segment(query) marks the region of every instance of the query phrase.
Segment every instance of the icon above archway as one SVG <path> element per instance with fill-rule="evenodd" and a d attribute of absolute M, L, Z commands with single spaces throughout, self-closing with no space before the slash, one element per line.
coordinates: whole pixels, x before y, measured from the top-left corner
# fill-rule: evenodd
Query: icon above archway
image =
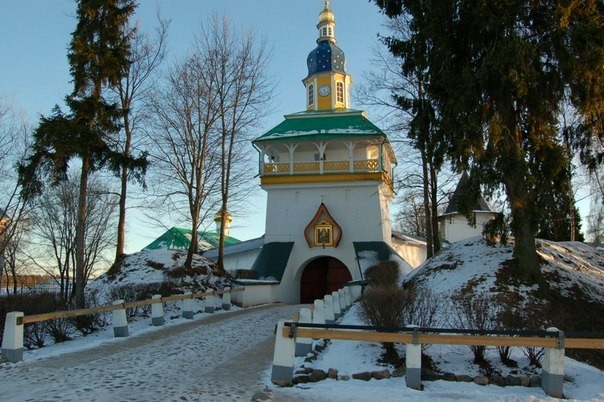
<path fill-rule="evenodd" d="M 305 229 L 305 238 L 310 248 L 317 247 L 337 247 L 342 237 L 342 232 L 341 228 L 331 216 L 326 207 L 322 202 L 317 212 Z"/>

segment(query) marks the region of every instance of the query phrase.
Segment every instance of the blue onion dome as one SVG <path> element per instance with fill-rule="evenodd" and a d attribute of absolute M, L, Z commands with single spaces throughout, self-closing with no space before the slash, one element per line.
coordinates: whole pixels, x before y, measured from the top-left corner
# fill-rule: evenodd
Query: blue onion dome
<path fill-rule="evenodd" d="M 318 72 L 331 71 L 336 71 L 346 73 L 346 65 L 344 52 L 334 43 L 328 40 L 324 40 L 319 42 L 316 48 L 310 52 L 307 58 L 308 76 Z"/>

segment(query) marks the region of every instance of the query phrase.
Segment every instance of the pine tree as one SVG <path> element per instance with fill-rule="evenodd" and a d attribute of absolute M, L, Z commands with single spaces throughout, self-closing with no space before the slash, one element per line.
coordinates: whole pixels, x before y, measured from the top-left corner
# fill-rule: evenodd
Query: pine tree
<path fill-rule="evenodd" d="M 65 100 L 71 111 L 67 116 L 57 106 L 50 117 L 42 117 L 34 136 L 33 152 L 26 165 L 20 166 L 19 171 L 24 193 L 28 198 L 37 194 L 43 189 L 43 176 L 50 176 L 54 183 L 67 178 L 67 170 L 72 159 L 78 158 L 81 162 L 76 231 L 75 300 L 77 308 L 85 308 L 85 240 L 88 181 L 91 173 L 106 166 L 116 170 L 118 166 L 127 164 L 141 168 L 145 167 L 145 160 L 126 159 L 109 148 L 108 141 L 119 129 L 118 121 L 120 112 L 117 106 L 106 101 L 103 96 L 104 89 L 117 85 L 129 61 L 130 41 L 133 31 L 128 28 L 128 21 L 135 8 L 134 0 L 79 0 L 77 4 L 77 26 L 72 35 L 68 56 L 74 87 L 73 91 Z"/>
<path fill-rule="evenodd" d="M 375 1 L 390 16 L 407 15 L 412 36 L 399 46 L 425 45 L 426 51 L 426 88 L 441 120 L 440 140 L 447 146 L 447 155 L 458 169 L 471 168 L 471 177 L 493 188 L 503 184 L 511 209 L 512 231 L 515 237 L 514 254 L 525 280 L 540 280 L 540 274 L 534 239 L 539 226 L 541 210 L 540 184 L 556 182 L 555 187 L 563 187 L 562 182 L 569 179 L 564 171 L 568 165 L 558 134 L 558 118 L 562 104 L 569 98 L 582 120 L 580 136 L 591 138 L 602 135 L 602 118 L 604 110 L 603 72 L 604 56 L 603 26 L 604 4 L 596 0 L 567 2 L 553 0 L 537 2 L 525 0 L 510 1 L 494 0 L 486 2 L 469 0 L 412 0 Z"/>

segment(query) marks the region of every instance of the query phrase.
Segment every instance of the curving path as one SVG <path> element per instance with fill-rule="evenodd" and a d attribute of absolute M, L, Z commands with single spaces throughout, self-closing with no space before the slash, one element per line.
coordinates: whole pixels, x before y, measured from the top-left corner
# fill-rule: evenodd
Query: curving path
<path fill-rule="evenodd" d="M 300 306 L 270 305 L 216 315 L 169 327 L 84 351 L 69 353 L 41 360 L 4 365 L 0 365 L 0 400 L 5 401 L 219 401 L 281 400 L 278 389 L 265 390 L 264 378 L 272 362 L 275 323 L 280 319 L 292 317 Z"/>

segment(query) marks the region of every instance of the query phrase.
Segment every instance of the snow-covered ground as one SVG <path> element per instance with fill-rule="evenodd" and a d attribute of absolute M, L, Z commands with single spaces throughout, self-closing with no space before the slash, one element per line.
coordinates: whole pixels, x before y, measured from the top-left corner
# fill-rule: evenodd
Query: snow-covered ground
<path fill-rule="evenodd" d="M 425 390 L 419 391 L 406 388 L 403 377 L 380 380 L 325 380 L 318 383 L 301 384 L 290 388 L 277 387 L 270 382 L 274 325 L 278 319 L 291 317 L 300 306 L 279 306 L 275 308 L 240 309 L 214 314 L 198 314 L 193 322 L 179 318 L 168 318 L 164 327 L 151 327 L 148 320 L 138 320 L 129 324 L 131 337 L 113 339 L 111 329 L 102 330 L 94 334 L 63 343 L 25 352 L 24 361 L 16 364 L 5 363 L 0 365 L 0 401 L 171 401 L 244 401 L 263 389 L 262 396 L 274 401 L 398 401 L 408 398 L 419 401 L 554 401 L 539 388 L 482 386 L 471 383 L 459 383 L 442 381 L 424 382 Z M 340 375 L 351 375 L 358 372 L 384 369 L 377 362 L 381 352 L 379 344 L 345 341 L 333 341 L 311 366 L 322 369 L 336 368 Z M 564 384 L 565 394 L 572 401 L 604 401 L 604 372 L 567 358 L 565 364 L 568 381 Z M 447 356 L 447 370 L 462 374 L 470 365 L 470 353 L 462 348 L 438 349 L 434 345 L 428 352 Z M 344 324 L 359 324 L 354 307 L 341 319 Z M 302 365 L 302 357 L 296 363 Z"/>
<path fill-rule="evenodd" d="M 179 318 L 178 303 L 172 303 L 166 309 L 166 324 L 162 327 L 151 327 L 149 318 L 129 322 L 130 338 L 113 338 L 111 327 L 71 341 L 25 352 L 23 363 L 0 363 L 0 401 L 165 401 L 176 400 L 221 401 L 258 400 L 287 401 L 398 401 L 406 399 L 421 401 L 552 401 L 541 388 L 485 386 L 440 380 L 423 382 L 425 390 L 419 391 L 406 388 L 404 377 L 365 381 L 352 379 L 352 374 L 389 368 L 376 363 L 382 352 L 380 344 L 333 340 L 314 362 L 306 363 L 299 357 L 296 364 L 326 370 L 332 368 L 350 379 L 326 380 L 282 389 L 270 382 L 274 326 L 280 318 L 291 318 L 300 306 L 267 306 L 249 309 L 233 308 L 232 312 L 198 313 L 193 321 Z M 510 247 L 497 247 L 486 252 L 478 239 L 458 246 L 448 254 L 443 253 L 431 261 L 431 268 L 423 267 L 410 274 L 440 293 L 450 292 L 473 280 L 478 290 L 490 291 L 495 284 L 492 271 L 510 256 Z M 580 285 L 591 300 L 598 301 L 604 296 L 604 255 L 580 244 L 539 242 L 540 253 L 547 263 L 544 269 L 566 279 L 559 282 L 562 292 L 569 283 Z M 571 401 L 604 401 L 604 372 L 566 357 L 564 392 Z M 129 262 L 131 269 L 116 276 L 119 285 L 160 282 L 166 279 L 166 273 L 176 260 L 173 254 L 153 255 L 147 253 L 133 256 Z M 475 376 L 481 371 L 471 362 L 472 357 L 466 346 L 433 346 L 427 350 L 443 372 Z M 340 321 L 345 324 L 360 324 L 354 306 Z M 529 364 L 519 350 L 512 355 L 521 371 Z M 499 359 L 495 351 L 489 348 L 486 359 L 494 363 Z M 102 278 L 95 286 L 108 286 L 109 282 Z M 531 291 L 517 285 L 513 292 Z M 216 284 L 210 274 L 204 284 Z M 201 305 L 198 301 L 195 309 L 200 311 Z M 404 355 L 404 345 L 399 350 Z"/>

